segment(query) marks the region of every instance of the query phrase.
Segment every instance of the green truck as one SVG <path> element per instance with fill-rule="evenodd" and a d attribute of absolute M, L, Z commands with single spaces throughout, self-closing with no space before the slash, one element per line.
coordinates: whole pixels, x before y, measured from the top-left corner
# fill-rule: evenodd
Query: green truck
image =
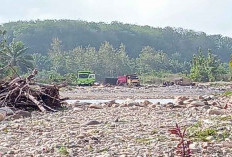
<path fill-rule="evenodd" d="M 77 83 L 79 86 L 83 85 L 87 85 L 92 86 L 95 82 L 96 81 L 95 74 L 93 72 L 89 71 L 78 71 L 78 74 Z"/>

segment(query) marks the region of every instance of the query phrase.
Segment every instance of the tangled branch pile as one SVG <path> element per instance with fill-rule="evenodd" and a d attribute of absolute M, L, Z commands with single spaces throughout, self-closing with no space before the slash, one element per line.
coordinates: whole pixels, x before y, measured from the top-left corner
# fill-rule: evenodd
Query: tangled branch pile
<path fill-rule="evenodd" d="M 18 108 L 16 109 L 27 110 L 39 110 L 43 112 L 48 111 L 57 111 L 57 109 L 61 107 L 62 101 L 63 100 L 59 98 L 59 88 L 63 86 L 49 85 L 45 84 L 33 83 L 33 79 L 37 73 L 36 69 L 32 71 L 32 73 L 26 78 L 21 78 L 20 76 L 14 79 L 9 82 L 0 82 L 0 107 L 5 107 L 3 106 Z"/>

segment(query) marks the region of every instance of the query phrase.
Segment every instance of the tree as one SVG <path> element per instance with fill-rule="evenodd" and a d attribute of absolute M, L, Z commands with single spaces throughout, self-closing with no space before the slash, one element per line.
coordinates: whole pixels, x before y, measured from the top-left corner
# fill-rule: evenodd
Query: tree
<path fill-rule="evenodd" d="M 62 42 L 57 38 L 53 38 L 51 46 L 51 49 L 49 51 L 49 56 L 51 60 L 52 64 L 52 65 L 51 69 L 58 73 L 62 74 L 63 76 L 66 72 L 66 66 L 65 59 L 66 61 L 66 56 L 64 50 L 63 52 L 61 48 L 61 44 Z"/>
<path fill-rule="evenodd" d="M 194 55 L 191 64 L 190 76 L 194 81 L 198 81 L 201 82 L 201 81 L 205 82 L 210 81 L 214 81 L 218 80 L 219 76 L 226 73 L 225 67 L 223 65 L 220 61 L 216 56 L 212 54 L 211 50 L 208 50 L 208 52 L 207 56 L 204 56 L 202 53 L 201 49 L 199 49 L 198 54 L 199 55 Z"/>
<path fill-rule="evenodd" d="M 5 37 L 6 31 L 4 31 L 0 30 L 0 79 L 1 79 L 5 76 L 6 72 L 6 68 L 8 65 L 6 63 L 5 59 L 3 58 L 3 54 L 5 50 L 5 46 L 6 42 Z"/>
<path fill-rule="evenodd" d="M 48 54 L 52 38 L 56 37 L 62 40 L 63 48 L 64 51 L 72 50 L 77 47 L 87 47 L 90 45 L 98 50 L 101 45 L 104 41 L 109 41 L 116 49 L 122 42 L 126 47 L 127 55 L 132 58 L 138 57 L 141 51 L 144 46 L 149 46 L 157 50 L 161 50 L 169 56 L 177 52 L 181 55 L 174 55 L 175 60 L 183 61 L 187 61 L 191 60 L 193 55 L 198 47 L 202 47 L 202 51 L 207 52 L 207 49 L 212 49 L 217 56 L 224 62 L 228 62 L 230 54 L 232 50 L 232 38 L 224 37 L 221 35 L 208 35 L 202 32 L 196 32 L 192 30 L 188 30 L 179 28 L 173 28 L 169 27 L 163 28 L 156 28 L 148 26 L 144 26 L 125 24 L 118 22 L 113 22 L 109 24 L 101 22 L 99 23 L 74 20 L 45 20 L 43 21 L 38 20 L 34 21 L 23 21 L 6 23 L 1 26 L 3 29 L 7 30 L 9 36 L 21 41 L 30 46 L 29 53 L 40 53 L 44 55 Z"/>
<path fill-rule="evenodd" d="M 33 59 L 32 55 L 25 54 L 28 48 L 24 46 L 23 42 L 19 41 L 17 41 L 13 40 L 10 44 L 5 46 L 5 47 L 1 52 L 1 57 L 5 62 L 6 65 L 7 63 L 10 67 L 15 68 L 17 68 L 22 72 L 24 73 L 28 71 L 28 69 L 32 69 L 33 67 Z"/>
<path fill-rule="evenodd" d="M 41 53 L 35 53 L 32 55 L 34 60 L 34 65 L 38 70 L 39 71 L 46 70 L 50 70 L 51 68 L 51 61 L 49 57 L 50 56 L 39 54 Z"/>

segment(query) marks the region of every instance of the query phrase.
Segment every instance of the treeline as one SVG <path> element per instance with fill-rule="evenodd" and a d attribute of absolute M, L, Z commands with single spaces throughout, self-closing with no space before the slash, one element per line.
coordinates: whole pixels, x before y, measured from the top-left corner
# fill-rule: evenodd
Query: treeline
<path fill-rule="evenodd" d="M 48 55 L 44 55 L 37 53 L 33 54 L 35 65 L 39 70 L 41 79 L 73 79 L 75 82 L 77 71 L 82 70 L 90 70 L 95 72 L 98 80 L 104 80 L 105 77 L 116 77 L 122 75 L 136 73 L 140 75 L 160 75 L 160 73 L 188 73 L 190 67 L 188 62 L 181 62 L 175 59 L 175 54 L 172 56 L 168 56 L 165 52 L 156 50 L 148 46 L 144 47 L 141 51 L 139 57 L 135 58 L 129 57 L 126 51 L 125 45 L 121 44 L 118 48 L 114 48 L 109 42 L 105 42 L 100 45 L 99 50 L 94 47 L 77 47 L 72 50 L 66 51 L 62 49 L 62 42 L 58 38 L 54 38 L 48 53 Z"/>
<path fill-rule="evenodd" d="M 224 37 L 220 36 L 208 36 L 203 33 L 198 33 L 191 31 L 178 29 L 168 28 L 163 29 L 144 26 L 131 25 L 123 24 L 116 22 L 110 24 L 100 23 L 91 23 L 80 21 L 70 21 L 64 20 L 56 21 L 52 21 L 37 21 L 9 23 L 2 26 L 8 30 L 8 32 L 0 28 L 0 80 L 9 77 L 15 77 L 16 74 L 23 75 L 36 68 L 40 71 L 38 78 L 41 81 L 67 81 L 72 84 L 76 84 L 77 71 L 82 70 L 88 70 L 96 72 L 97 81 L 102 81 L 106 77 L 114 77 L 126 74 L 136 73 L 143 77 L 148 77 L 150 82 L 155 77 L 163 78 L 169 74 L 177 74 L 184 75 L 191 78 L 195 81 L 210 81 L 225 80 L 224 75 L 229 73 L 228 63 L 222 63 L 219 56 L 228 56 L 231 49 L 231 38 Z M 127 38 L 129 31 L 135 33 L 131 39 Z M 101 40 L 95 40 L 95 37 L 99 37 L 99 33 L 102 35 Z M 160 48 L 154 48 L 156 44 L 167 50 L 165 51 Z M 217 42 L 213 40 L 214 37 L 221 38 Z M 75 32 L 79 32 L 83 33 L 75 37 Z M 90 29 L 97 36 L 91 36 Z M 191 42 L 188 46 L 189 38 L 197 43 Z M 127 45 L 130 41 L 134 46 L 129 45 L 129 49 Z M 136 47 L 136 51 L 129 51 Z M 62 38 L 56 38 L 59 34 Z M 116 45 L 114 40 L 110 39 L 117 39 Z M 212 52 L 210 48 L 214 44 Z M 221 53 L 217 56 L 219 49 Z M 164 38 L 164 33 L 168 36 Z M 74 45 L 70 46 L 71 42 Z M 93 46 L 89 43 L 94 43 Z"/>
<path fill-rule="evenodd" d="M 228 62 L 232 51 L 232 39 L 228 37 L 224 37 L 220 35 L 208 35 L 202 32 L 197 32 L 180 28 L 173 28 L 169 27 L 163 28 L 156 28 L 148 26 L 144 26 L 125 24 L 118 22 L 114 22 L 107 24 L 102 22 L 98 23 L 73 20 L 48 20 L 42 21 L 39 20 L 35 21 L 30 21 L 26 22 L 20 21 L 3 24 L 0 29 L 7 31 L 8 40 L 11 41 L 14 37 L 16 41 L 23 41 L 28 48 L 29 46 L 28 53 L 38 53 L 46 56 L 49 52 L 50 44 L 53 38 L 58 38 L 62 40 L 64 50 L 68 51 L 80 46 L 83 47 L 94 47 L 98 51 L 103 43 L 107 41 L 115 47 L 120 47 L 121 43 L 125 44 L 125 49 L 129 57 L 134 58 L 139 57 L 141 51 L 146 45 L 156 50 L 165 52 L 168 56 L 175 55 L 175 59 L 183 62 L 191 60 L 193 54 L 197 52 L 200 46 L 204 55 L 207 55 L 208 48 L 214 51 L 212 52 L 219 57 L 224 62 Z"/>

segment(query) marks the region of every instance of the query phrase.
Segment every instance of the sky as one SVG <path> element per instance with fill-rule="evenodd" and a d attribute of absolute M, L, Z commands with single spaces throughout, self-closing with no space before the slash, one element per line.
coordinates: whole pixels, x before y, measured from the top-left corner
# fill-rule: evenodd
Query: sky
<path fill-rule="evenodd" d="M 23 20 L 66 19 L 79 20 L 109 23 L 113 21 L 119 21 L 125 23 L 141 25 L 147 25 L 155 27 L 164 27 L 168 26 L 173 27 L 180 27 L 186 29 L 191 29 L 195 31 L 200 31 L 205 32 L 208 34 L 223 34 L 221 35 L 232 37 L 232 0 L 0 0 L 0 24 L 13 21 Z"/>

